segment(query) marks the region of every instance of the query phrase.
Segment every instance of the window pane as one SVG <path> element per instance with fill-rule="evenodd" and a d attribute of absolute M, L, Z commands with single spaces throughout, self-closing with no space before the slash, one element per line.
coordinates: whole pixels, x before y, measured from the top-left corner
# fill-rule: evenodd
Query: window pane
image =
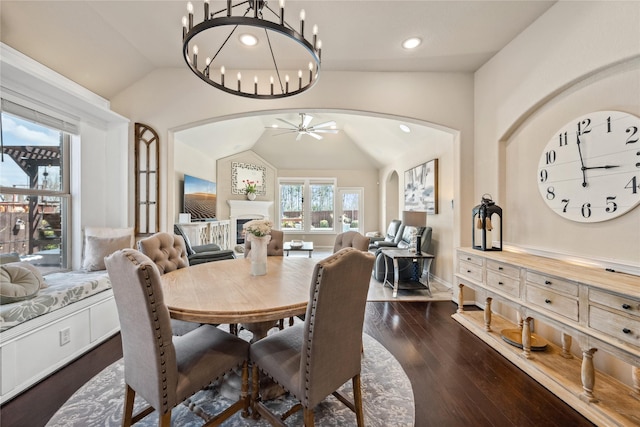
<path fill-rule="evenodd" d="M 332 184 L 310 184 L 311 202 L 311 230 L 324 229 L 333 229 L 334 194 L 334 188 Z"/>
<path fill-rule="evenodd" d="M 357 191 L 352 192 L 346 191 L 341 192 L 342 232 L 343 231 L 359 231 L 360 229 L 359 213 L 360 199 L 360 193 Z"/>
<path fill-rule="evenodd" d="M 54 191 L 62 191 L 62 185 L 61 166 L 63 133 L 22 119 L 3 112 L 2 117 L 2 130 L 3 148 L 2 171 L 0 175 L 0 185 L 4 187 L 11 187 L 19 189 L 32 189 Z"/>
<path fill-rule="evenodd" d="M 281 230 L 304 230 L 303 219 L 303 197 L 304 185 L 301 183 L 295 183 L 293 184 L 282 184 L 280 187 L 280 207 L 281 217 L 280 224 Z"/>
<path fill-rule="evenodd" d="M 69 138 L 63 132 L 2 112 L 2 159 L 0 159 L 0 185 L 2 189 L 0 196 L 0 254 L 17 253 L 23 261 L 28 261 L 39 267 L 57 269 L 66 267 L 66 220 L 68 209 L 68 195 L 63 193 L 65 186 L 63 182 L 63 165 L 65 143 Z"/>

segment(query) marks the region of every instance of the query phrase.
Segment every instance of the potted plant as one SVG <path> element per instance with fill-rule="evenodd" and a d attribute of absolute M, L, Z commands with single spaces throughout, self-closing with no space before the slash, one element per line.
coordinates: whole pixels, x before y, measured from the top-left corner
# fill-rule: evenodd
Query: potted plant
<path fill-rule="evenodd" d="M 257 186 L 259 183 L 259 181 L 246 180 L 242 180 L 245 185 L 245 193 L 247 197 L 248 200 L 255 200 L 257 191 Z"/>

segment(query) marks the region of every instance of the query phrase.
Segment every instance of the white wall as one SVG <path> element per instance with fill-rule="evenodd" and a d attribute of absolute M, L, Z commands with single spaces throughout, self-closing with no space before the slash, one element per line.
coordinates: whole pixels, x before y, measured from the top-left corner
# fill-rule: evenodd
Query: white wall
<path fill-rule="evenodd" d="M 618 218 L 601 223 L 581 224 L 562 219 L 545 206 L 537 189 L 536 168 L 542 149 L 558 128 L 572 119 L 591 111 L 602 110 L 619 110 L 640 115 L 640 38 L 637 31 L 640 18 L 640 2 L 558 2 L 475 74 L 475 177 L 474 198 L 478 200 L 484 192 L 492 193 L 495 201 L 504 208 L 505 228 L 505 241 L 511 244 L 556 254 L 576 256 L 601 261 L 606 258 L 632 265 L 640 266 L 640 207 Z M 629 369 L 603 352 L 598 352 L 594 359 L 598 368 L 616 375 L 625 382 L 630 383 Z M 558 333 L 537 322 L 538 332 L 559 344 Z M 498 303 L 491 307 L 514 318 L 514 314 Z M 463 233 L 469 233 L 471 225 L 463 221 Z"/>
<path fill-rule="evenodd" d="M 109 102 L 5 45 L 0 43 L 0 56 L 2 96 L 15 102 L 74 124 L 79 128 L 79 137 L 72 138 L 71 192 L 72 200 L 71 259 L 74 270 L 80 268 L 82 247 L 82 230 L 83 226 L 120 227 L 133 226 L 132 179 L 129 173 L 128 120 L 112 112 L 109 108 Z"/>
<path fill-rule="evenodd" d="M 531 168 L 537 165 L 542 148 L 561 125 L 582 114 L 597 110 L 621 110 L 640 115 L 640 89 L 638 81 L 640 74 L 640 42 L 637 25 L 640 20 L 640 2 L 559 2 L 476 73 L 475 84 L 476 137 L 475 156 L 475 198 L 486 192 L 492 193 L 497 203 L 506 208 L 504 215 L 507 222 L 505 240 L 510 243 L 578 255 L 613 258 L 633 263 L 640 261 L 640 210 L 636 209 L 626 215 L 604 223 L 580 224 L 560 219 L 541 202 L 537 187 L 537 177 Z M 601 237 L 597 245 L 590 244 L 587 239 L 594 235 Z M 532 230 L 530 224 L 533 220 L 545 226 Z M 510 217 L 516 212 L 523 217 Z M 636 60 L 617 65 L 632 58 Z"/>
<path fill-rule="evenodd" d="M 472 188 L 469 184 L 473 178 L 473 78 L 470 74 L 456 73 L 390 73 L 324 72 L 314 89 L 297 96 L 280 100 L 260 101 L 233 96 L 207 86 L 193 76 L 189 69 L 161 69 L 147 76 L 111 100 L 113 109 L 135 121 L 151 125 L 160 134 L 162 170 L 175 170 L 173 131 L 187 128 L 190 124 L 236 114 L 265 111 L 271 109 L 341 109 L 395 115 L 430 124 L 456 134 L 453 158 L 452 196 L 456 212 L 470 212 L 474 205 L 471 198 Z M 176 216 L 176 179 L 162 181 L 161 194 L 168 194 L 168 200 L 162 202 L 161 228 L 166 229 Z M 426 147 L 422 153 L 412 153 L 413 166 L 436 157 Z M 454 222 L 451 248 L 459 244 L 458 227 Z M 384 211 L 379 192 L 376 196 L 378 213 Z M 376 230 L 387 226 L 379 218 Z M 456 213 L 453 221 L 459 220 L 460 214 Z M 451 272 L 453 267 L 451 263 L 446 270 Z M 402 165 L 398 174 L 405 172 Z M 377 180 L 387 179 L 381 175 Z"/>

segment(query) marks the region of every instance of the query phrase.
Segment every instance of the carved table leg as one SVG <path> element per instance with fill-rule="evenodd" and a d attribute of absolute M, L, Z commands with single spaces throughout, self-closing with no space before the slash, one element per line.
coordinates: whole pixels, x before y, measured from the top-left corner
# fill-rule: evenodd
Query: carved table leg
<path fill-rule="evenodd" d="M 595 383 L 595 371 L 593 361 L 593 354 L 598 350 L 594 348 L 587 349 L 583 349 L 583 355 L 581 371 L 581 376 L 583 388 L 583 393 L 580 398 L 591 403 L 598 401 L 593 394 Z"/>
<path fill-rule="evenodd" d="M 561 336 L 562 346 L 562 351 L 561 356 L 568 359 L 573 358 L 573 356 L 570 351 L 572 343 L 572 337 L 569 335 L 563 332 Z"/>
<path fill-rule="evenodd" d="M 458 306 L 457 313 L 463 313 L 464 311 L 463 305 L 464 305 L 463 291 L 464 285 L 459 283 L 458 288 L 457 300 Z"/>
<path fill-rule="evenodd" d="M 636 366 L 632 366 L 632 381 L 633 393 L 632 395 L 637 398 L 640 399 L 640 367 Z"/>
<path fill-rule="evenodd" d="M 486 299 L 486 303 L 484 311 L 485 331 L 490 332 L 491 332 L 491 308 L 492 298 L 488 297 Z"/>
<path fill-rule="evenodd" d="M 523 318 L 522 329 L 522 340 L 523 356 L 527 359 L 532 359 L 531 350 L 531 327 L 530 323 L 531 317 Z"/>

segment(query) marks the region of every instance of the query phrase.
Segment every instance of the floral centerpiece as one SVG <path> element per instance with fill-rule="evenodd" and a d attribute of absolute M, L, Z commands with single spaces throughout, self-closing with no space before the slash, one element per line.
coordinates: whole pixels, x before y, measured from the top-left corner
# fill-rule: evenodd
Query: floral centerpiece
<path fill-rule="evenodd" d="M 243 229 L 254 236 L 258 237 L 262 237 L 270 234 L 271 230 L 273 226 L 273 222 L 269 220 L 252 220 L 243 224 Z"/>
<path fill-rule="evenodd" d="M 267 268 L 267 246 L 271 238 L 270 234 L 273 226 L 273 222 L 269 220 L 251 220 L 244 224 L 243 227 L 247 239 L 251 244 L 249 255 L 251 262 L 251 274 L 255 276 L 266 274 Z"/>
<path fill-rule="evenodd" d="M 245 185 L 245 193 L 248 194 L 257 193 L 257 186 L 259 185 L 259 181 L 246 180 L 242 180 Z"/>

